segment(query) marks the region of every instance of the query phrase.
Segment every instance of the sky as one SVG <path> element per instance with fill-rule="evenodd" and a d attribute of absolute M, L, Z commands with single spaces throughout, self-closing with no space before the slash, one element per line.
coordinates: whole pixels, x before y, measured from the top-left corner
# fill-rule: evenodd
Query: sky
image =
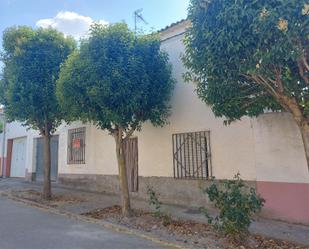
<path fill-rule="evenodd" d="M 77 39 L 81 36 L 85 35 L 92 21 L 98 21 L 102 23 L 112 23 L 121 21 L 125 21 L 133 30 L 134 24 L 133 12 L 138 9 L 143 9 L 142 14 L 148 25 L 141 23 L 137 26 L 147 31 L 160 29 L 172 23 L 180 20 L 186 17 L 189 0 L 0 0 L 0 51 L 2 48 L 1 44 L 2 38 L 2 34 L 5 29 L 13 25 L 25 25 L 34 27 L 53 27 L 69 35 L 73 35 Z"/>

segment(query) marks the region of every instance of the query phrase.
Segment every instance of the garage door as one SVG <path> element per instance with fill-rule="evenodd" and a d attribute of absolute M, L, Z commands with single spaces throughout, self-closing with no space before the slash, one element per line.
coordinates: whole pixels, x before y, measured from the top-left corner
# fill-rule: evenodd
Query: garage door
<path fill-rule="evenodd" d="M 36 139 L 36 180 L 41 181 L 44 179 L 44 140 L 42 137 Z M 52 136 L 51 141 L 51 180 L 55 180 L 57 179 L 58 169 L 58 136 Z"/>
<path fill-rule="evenodd" d="M 26 138 L 19 138 L 17 139 L 13 139 L 12 153 L 10 177 L 25 177 L 26 154 Z"/>

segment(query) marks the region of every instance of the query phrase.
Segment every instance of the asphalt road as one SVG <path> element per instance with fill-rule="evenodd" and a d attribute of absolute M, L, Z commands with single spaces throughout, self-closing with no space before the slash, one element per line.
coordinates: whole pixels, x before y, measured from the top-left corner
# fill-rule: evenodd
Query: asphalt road
<path fill-rule="evenodd" d="M 165 248 L 160 245 L 142 238 L 105 229 L 97 225 L 76 220 L 63 216 L 54 214 L 35 208 L 26 206 L 20 203 L 0 197 L 0 248 L 3 249 L 123 249 L 150 249 Z"/>

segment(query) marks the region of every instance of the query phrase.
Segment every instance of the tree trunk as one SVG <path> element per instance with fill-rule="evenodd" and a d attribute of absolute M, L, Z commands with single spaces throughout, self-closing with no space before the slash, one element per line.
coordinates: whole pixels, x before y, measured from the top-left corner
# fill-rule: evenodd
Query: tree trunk
<path fill-rule="evenodd" d="M 45 132 L 44 137 L 44 173 L 43 192 L 43 198 L 49 200 L 47 199 L 51 199 L 51 181 L 50 177 L 51 171 L 51 159 L 50 140 L 50 134 L 49 132 Z"/>
<path fill-rule="evenodd" d="M 304 124 L 300 124 L 299 126 L 302 137 L 303 142 L 305 151 L 305 155 L 306 155 L 308 171 L 309 171 L 309 124 L 307 123 L 302 123 Z"/>
<path fill-rule="evenodd" d="M 119 174 L 119 178 L 121 194 L 122 212 L 123 216 L 128 217 L 131 215 L 130 199 L 128 187 L 127 173 L 126 169 L 125 160 L 124 150 L 123 148 L 124 144 L 123 143 L 122 132 L 117 132 L 119 133 L 115 136 L 116 148 L 116 153 L 117 157 Z"/>

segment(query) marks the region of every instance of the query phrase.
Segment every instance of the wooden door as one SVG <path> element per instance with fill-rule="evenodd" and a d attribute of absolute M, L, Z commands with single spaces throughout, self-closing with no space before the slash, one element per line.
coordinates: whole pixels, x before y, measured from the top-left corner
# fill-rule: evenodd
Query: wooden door
<path fill-rule="evenodd" d="M 127 168 L 128 187 L 130 192 L 137 192 L 138 190 L 138 141 L 137 137 L 136 137 L 128 139 L 124 144 L 125 158 L 126 170 Z"/>

